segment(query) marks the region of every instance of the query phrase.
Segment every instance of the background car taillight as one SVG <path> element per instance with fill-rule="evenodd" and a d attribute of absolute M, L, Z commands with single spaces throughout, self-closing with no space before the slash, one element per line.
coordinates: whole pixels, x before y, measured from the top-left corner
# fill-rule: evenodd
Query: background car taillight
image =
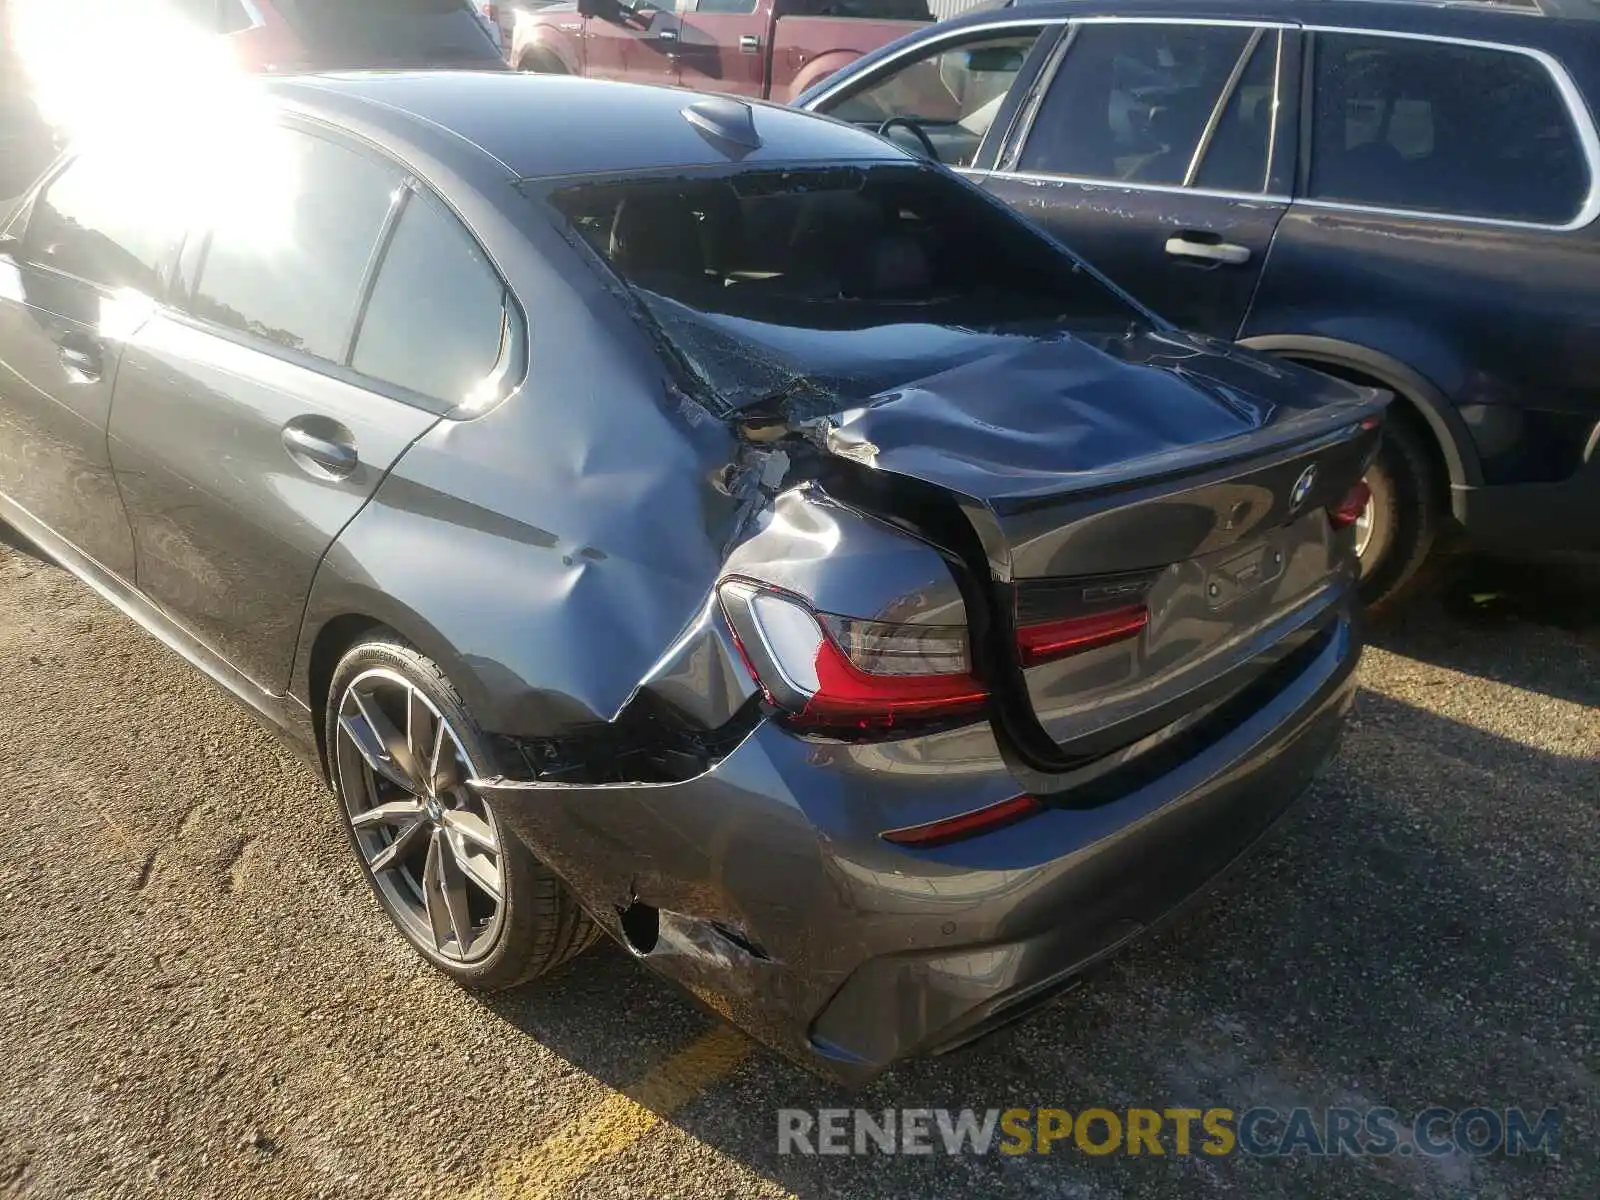
<path fill-rule="evenodd" d="M 968 633 L 964 627 L 902 624 L 817 612 L 801 596 L 736 579 L 719 588 L 723 607 L 753 677 L 771 702 L 800 728 L 856 733 L 886 733 L 911 725 L 944 722 L 981 713 L 989 697 L 988 689 L 972 675 Z"/>
<path fill-rule="evenodd" d="M 1352 525 L 1360 518 L 1371 498 L 1371 490 L 1366 480 L 1362 478 L 1339 503 L 1328 510 L 1330 523 L 1335 530 L 1343 529 Z"/>

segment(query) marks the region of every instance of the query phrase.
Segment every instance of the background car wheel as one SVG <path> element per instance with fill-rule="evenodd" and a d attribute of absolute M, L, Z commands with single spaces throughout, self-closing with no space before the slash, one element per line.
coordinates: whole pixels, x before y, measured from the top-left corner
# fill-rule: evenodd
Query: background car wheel
<path fill-rule="evenodd" d="M 469 778 L 496 773 L 485 738 L 438 667 L 411 647 L 394 640 L 372 640 L 350 650 L 338 664 L 329 692 L 325 726 L 331 773 L 347 833 L 380 902 L 397 927 L 426 959 L 467 987 L 501 990 L 548 972 L 578 954 L 596 939 L 598 930 L 562 883 L 500 822 L 493 808 L 464 785 Z"/>
<path fill-rule="evenodd" d="M 517 65 L 517 70 L 524 73 L 567 74 L 565 66 L 559 59 L 550 54 L 534 52 L 524 55 Z"/>
<path fill-rule="evenodd" d="M 1365 477 L 1373 493 L 1366 510 L 1354 528 L 1362 572 L 1360 591 L 1368 606 L 1375 609 L 1395 600 L 1409 584 L 1431 549 L 1440 523 L 1440 503 L 1432 460 L 1426 443 L 1403 412 L 1395 412 L 1387 420 L 1379 453 Z"/>

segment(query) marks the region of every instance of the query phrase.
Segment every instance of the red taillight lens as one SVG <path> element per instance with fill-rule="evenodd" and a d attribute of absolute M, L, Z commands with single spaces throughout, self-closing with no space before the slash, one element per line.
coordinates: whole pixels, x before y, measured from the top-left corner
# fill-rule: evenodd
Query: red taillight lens
<path fill-rule="evenodd" d="M 1366 480 L 1362 478 L 1339 503 L 1328 510 L 1330 523 L 1336 530 L 1348 527 L 1356 522 L 1361 516 L 1371 499 L 1371 490 Z"/>
<path fill-rule="evenodd" d="M 996 830 L 1043 811 L 1044 805 L 1031 795 L 1021 795 L 1005 801 L 939 821 L 885 832 L 881 836 L 886 840 L 896 844 L 921 848 L 931 848 Z"/>
<path fill-rule="evenodd" d="M 819 688 L 797 716 L 801 723 L 822 726 L 848 726 L 865 730 L 891 728 L 910 719 L 949 718 L 981 711 L 988 698 L 988 691 L 967 672 L 928 674 L 910 673 L 903 661 L 895 674 L 876 674 L 860 669 L 829 636 L 822 638 L 814 662 Z"/>
<path fill-rule="evenodd" d="M 864 620 L 817 612 L 798 596 L 745 581 L 730 581 L 720 588 L 724 609 L 754 679 L 771 702 L 802 728 L 858 733 L 887 733 L 911 724 L 950 720 L 979 713 L 988 701 L 989 691 L 971 675 L 966 629 L 959 627 L 914 625 Z"/>
<path fill-rule="evenodd" d="M 1149 610 L 1142 603 L 1096 613 L 1020 626 L 1017 631 L 1017 642 L 1022 665 L 1028 667 L 1132 637 L 1145 628 L 1149 621 Z"/>

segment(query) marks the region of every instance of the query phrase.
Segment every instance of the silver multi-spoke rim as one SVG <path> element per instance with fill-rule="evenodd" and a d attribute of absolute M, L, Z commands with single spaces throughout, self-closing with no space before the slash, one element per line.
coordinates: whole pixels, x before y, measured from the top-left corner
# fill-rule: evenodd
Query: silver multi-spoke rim
<path fill-rule="evenodd" d="M 1355 551 L 1358 558 L 1364 556 L 1371 542 L 1374 524 L 1375 504 L 1370 495 L 1355 523 Z"/>
<path fill-rule="evenodd" d="M 493 950 L 500 927 L 505 887 L 500 835 L 493 812 L 465 783 L 480 774 L 454 730 L 427 696 L 396 672 L 373 668 L 354 679 L 345 690 L 338 713 L 336 760 L 341 792 L 355 838 L 385 904 L 413 939 L 449 961 L 469 964 Z"/>
<path fill-rule="evenodd" d="M 1364 476 L 1369 488 L 1368 501 L 1354 524 L 1354 547 L 1358 559 L 1365 560 L 1374 543 L 1380 521 L 1379 509 L 1390 502 L 1390 486 L 1388 478 L 1382 470 L 1372 469 Z M 1363 571 L 1372 569 L 1368 564 Z"/>

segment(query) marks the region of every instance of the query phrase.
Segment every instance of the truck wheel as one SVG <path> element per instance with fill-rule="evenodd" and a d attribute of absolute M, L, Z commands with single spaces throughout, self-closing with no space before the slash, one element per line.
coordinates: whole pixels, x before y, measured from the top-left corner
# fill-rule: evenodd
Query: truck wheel
<path fill-rule="evenodd" d="M 563 64 L 553 56 L 543 53 L 532 52 L 524 55 L 519 61 L 517 69 L 523 73 L 568 74 Z"/>

